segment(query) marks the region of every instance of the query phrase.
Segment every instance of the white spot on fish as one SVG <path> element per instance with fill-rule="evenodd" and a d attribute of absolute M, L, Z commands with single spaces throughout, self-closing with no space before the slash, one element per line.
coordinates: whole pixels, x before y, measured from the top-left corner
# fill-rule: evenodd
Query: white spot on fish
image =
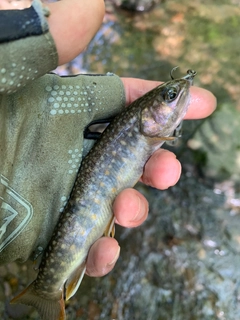
<path fill-rule="evenodd" d="M 121 145 L 126 146 L 127 143 L 125 142 L 127 141 L 121 140 L 120 141 Z"/>

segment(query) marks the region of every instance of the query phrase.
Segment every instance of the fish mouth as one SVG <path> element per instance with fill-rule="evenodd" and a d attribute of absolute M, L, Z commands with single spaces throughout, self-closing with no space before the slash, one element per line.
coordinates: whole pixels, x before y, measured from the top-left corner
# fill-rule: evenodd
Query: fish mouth
<path fill-rule="evenodd" d="M 191 86 L 193 85 L 194 77 L 196 76 L 197 72 L 194 70 L 190 69 L 188 70 L 187 71 L 187 75 L 181 78 L 181 79 L 185 79 L 185 80 L 189 81 L 189 82 Z"/>
<path fill-rule="evenodd" d="M 181 78 L 182 79 L 189 81 L 190 85 L 194 85 L 193 84 L 194 77 L 198 74 L 197 73 L 195 70 L 191 69 L 187 70 L 187 75 Z M 179 67 L 177 66 L 173 68 L 170 72 L 170 76 L 172 80 L 175 80 L 173 76 L 173 72 Z"/>

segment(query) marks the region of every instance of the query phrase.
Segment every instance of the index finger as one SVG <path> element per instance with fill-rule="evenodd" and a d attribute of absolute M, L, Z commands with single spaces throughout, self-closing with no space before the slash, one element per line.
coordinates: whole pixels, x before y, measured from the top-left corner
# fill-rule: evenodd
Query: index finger
<path fill-rule="evenodd" d="M 202 88 L 194 87 L 194 86 L 190 88 L 190 92 L 191 96 L 189 108 L 187 113 L 184 119 L 199 119 L 204 118 L 208 116 L 215 110 L 216 106 L 216 99 L 214 95 L 209 91 Z M 161 82 L 145 80 L 140 79 L 128 78 L 120 78 L 123 82 L 125 88 L 126 98 L 126 104 L 129 104 L 138 98 L 157 86 L 162 83 Z"/>
<path fill-rule="evenodd" d="M 186 113 L 185 119 L 199 119 L 204 118 L 208 116 L 212 113 L 213 113 L 216 108 L 217 102 L 216 97 L 209 91 L 205 89 L 194 86 L 190 88 L 190 93 L 191 97 L 190 99 L 190 103 L 187 114 Z"/>

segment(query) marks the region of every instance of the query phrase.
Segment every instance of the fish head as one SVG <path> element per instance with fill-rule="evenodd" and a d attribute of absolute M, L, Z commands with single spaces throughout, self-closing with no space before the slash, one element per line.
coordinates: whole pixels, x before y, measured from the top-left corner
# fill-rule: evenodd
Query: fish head
<path fill-rule="evenodd" d="M 152 96 L 148 104 L 142 108 L 141 113 L 141 120 L 140 129 L 141 133 L 146 136 L 153 137 L 167 137 L 172 134 L 172 133 L 182 120 L 186 113 L 189 105 L 190 100 L 190 96 L 189 89 L 193 82 L 193 79 L 196 73 L 195 71 L 189 70 L 186 76 L 182 78 L 169 81 L 157 87 L 150 92 L 149 92 Z"/>

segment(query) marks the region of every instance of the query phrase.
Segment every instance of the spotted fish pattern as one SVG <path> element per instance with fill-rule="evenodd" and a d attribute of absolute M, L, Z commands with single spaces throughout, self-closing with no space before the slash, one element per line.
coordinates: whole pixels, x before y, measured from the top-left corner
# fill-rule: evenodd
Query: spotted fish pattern
<path fill-rule="evenodd" d="M 43 320 L 65 320 L 64 296 L 68 299 L 75 293 L 79 286 L 85 270 L 85 263 L 88 252 L 92 244 L 103 235 L 112 219 L 112 203 L 121 190 L 134 186 L 142 174 L 144 166 L 151 155 L 156 150 L 167 140 L 171 140 L 171 134 L 182 120 L 188 108 L 190 95 L 189 88 L 196 73 L 190 69 L 185 77 L 167 82 L 155 88 L 134 102 L 114 119 L 104 132 L 101 138 L 94 146 L 82 162 L 76 181 L 66 207 L 61 215 L 52 237 L 42 259 L 37 278 L 29 287 L 12 300 L 13 303 L 21 303 L 34 306 L 38 311 Z"/>

